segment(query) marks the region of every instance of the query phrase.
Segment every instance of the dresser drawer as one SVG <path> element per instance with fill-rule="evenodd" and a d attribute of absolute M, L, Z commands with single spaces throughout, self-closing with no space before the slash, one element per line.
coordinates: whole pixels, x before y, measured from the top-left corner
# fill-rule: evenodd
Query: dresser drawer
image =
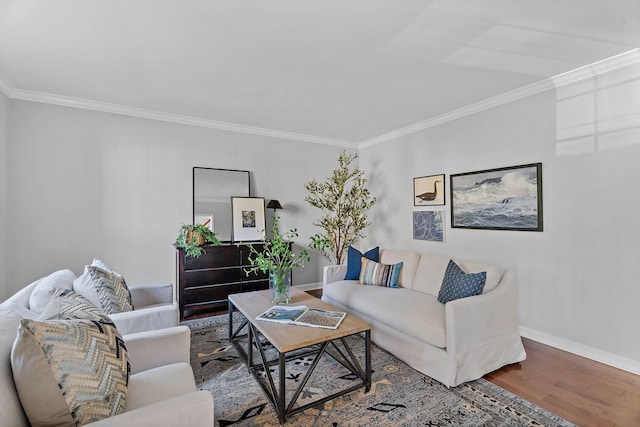
<path fill-rule="evenodd" d="M 226 301 L 229 294 L 235 293 L 239 293 L 242 291 L 242 287 L 240 283 L 235 284 L 227 284 L 221 285 L 203 286 L 195 288 L 185 289 L 184 294 L 185 299 L 184 303 L 188 305 L 221 301 Z"/>
<path fill-rule="evenodd" d="M 185 271 L 233 266 L 242 265 L 241 258 L 242 258 L 240 250 L 235 245 L 223 246 L 204 245 L 203 247 L 205 251 L 201 256 L 196 258 L 190 257 L 185 257 L 184 262 L 184 267 Z"/>
<path fill-rule="evenodd" d="M 219 284 L 240 282 L 244 273 L 242 269 L 238 267 L 231 268 L 223 268 L 212 270 L 204 270 L 184 271 L 184 288 L 186 289 L 194 287 L 199 287 L 205 285 L 214 285 Z"/>

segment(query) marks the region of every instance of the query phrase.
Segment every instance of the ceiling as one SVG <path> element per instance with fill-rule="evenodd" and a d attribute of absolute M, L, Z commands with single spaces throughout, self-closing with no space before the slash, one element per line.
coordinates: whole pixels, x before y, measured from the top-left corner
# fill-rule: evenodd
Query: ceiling
<path fill-rule="evenodd" d="M 195 124 L 272 135 L 296 136 L 303 140 L 355 146 L 394 131 L 635 48 L 640 47 L 640 0 L 324 0 L 320 1 L 300 0 L 0 0 L 0 89 L 12 98 L 52 102 L 65 100 L 94 109 L 180 118 Z"/>

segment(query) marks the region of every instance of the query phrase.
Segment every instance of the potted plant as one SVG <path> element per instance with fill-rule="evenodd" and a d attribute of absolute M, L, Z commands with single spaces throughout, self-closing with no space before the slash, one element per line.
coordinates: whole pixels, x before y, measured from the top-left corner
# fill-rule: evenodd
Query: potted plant
<path fill-rule="evenodd" d="M 314 179 L 305 185 L 305 189 L 310 193 L 304 200 L 313 206 L 321 209 L 323 216 L 314 224 L 324 229 L 324 233 L 317 236 L 314 242 L 316 249 L 335 264 L 341 264 L 347 252 L 347 248 L 365 236 L 363 230 L 370 224 L 367 220 L 367 211 L 376 204 L 376 198 L 371 195 L 366 187 L 367 180 L 363 172 L 356 167 L 351 168 L 351 163 L 359 156 L 355 154 L 348 154 L 344 151 L 339 154 L 339 166 L 325 182 L 318 182 Z"/>
<path fill-rule="evenodd" d="M 291 280 L 291 273 L 294 268 L 301 268 L 311 259 L 306 248 L 302 249 L 297 255 L 292 252 L 291 240 L 298 235 L 297 229 L 290 230 L 283 234 L 280 232 L 278 224 L 279 216 L 274 215 L 271 233 L 272 237 L 264 242 L 262 251 L 257 250 L 252 244 L 246 244 L 249 248 L 250 252 L 248 259 L 252 267 L 245 269 L 247 275 L 260 271 L 263 273 L 269 273 L 271 295 L 271 299 L 274 304 L 287 304 L 290 302 Z"/>
<path fill-rule="evenodd" d="M 206 243 L 210 243 L 218 246 L 221 243 L 215 234 L 207 227 L 201 224 L 193 224 L 185 225 L 183 224 L 180 229 L 175 243 L 177 247 L 183 249 L 185 252 L 186 257 L 198 257 L 206 251 L 201 247 Z"/>

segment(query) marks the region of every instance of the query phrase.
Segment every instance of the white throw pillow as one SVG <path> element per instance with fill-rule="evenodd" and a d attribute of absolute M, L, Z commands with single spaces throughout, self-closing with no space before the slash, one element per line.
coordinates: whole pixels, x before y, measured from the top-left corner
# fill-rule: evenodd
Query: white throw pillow
<path fill-rule="evenodd" d="M 77 276 L 71 271 L 66 269 L 55 272 L 39 280 L 38 283 L 29 297 L 29 309 L 39 314 L 42 312 L 49 302 L 56 289 L 65 289 L 69 290 L 73 289 L 73 283 Z"/>

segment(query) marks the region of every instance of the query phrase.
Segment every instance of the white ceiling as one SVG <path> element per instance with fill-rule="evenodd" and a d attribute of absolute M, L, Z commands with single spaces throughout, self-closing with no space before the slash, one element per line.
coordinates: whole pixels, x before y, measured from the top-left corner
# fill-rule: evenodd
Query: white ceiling
<path fill-rule="evenodd" d="M 568 71 L 640 47 L 640 0 L 226 0 L 0 0 L 0 87 L 9 97 L 27 99 L 74 99 L 78 105 L 117 105 L 124 112 L 146 111 L 181 117 L 211 126 L 295 133 L 313 140 L 352 145 Z"/>

